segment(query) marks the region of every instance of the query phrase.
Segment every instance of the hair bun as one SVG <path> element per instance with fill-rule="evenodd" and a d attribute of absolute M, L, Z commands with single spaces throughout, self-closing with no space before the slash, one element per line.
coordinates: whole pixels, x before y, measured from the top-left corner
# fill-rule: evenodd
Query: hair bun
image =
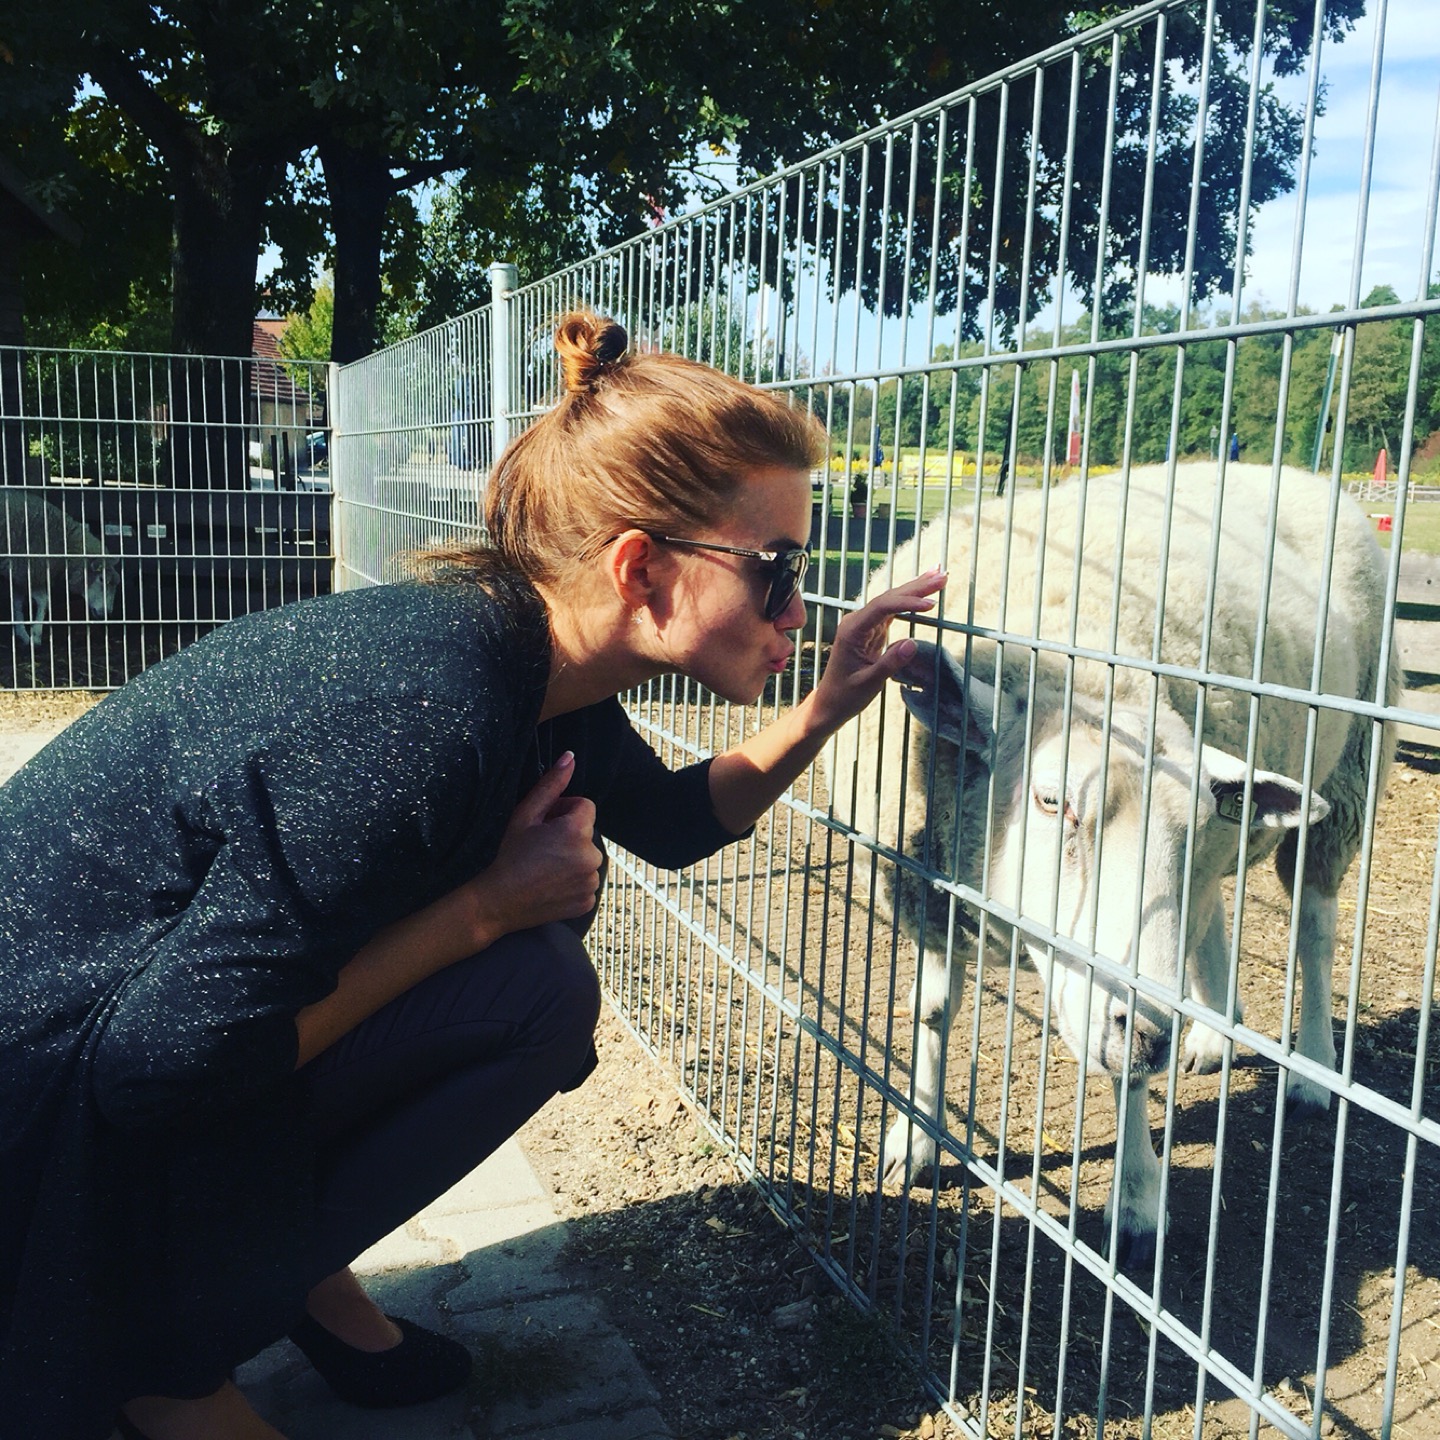
<path fill-rule="evenodd" d="M 556 328 L 555 347 L 561 363 L 565 391 L 572 394 L 593 392 L 608 367 L 623 359 L 628 347 L 628 336 L 623 325 L 588 311 L 575 311 L 563 316 Z"/>

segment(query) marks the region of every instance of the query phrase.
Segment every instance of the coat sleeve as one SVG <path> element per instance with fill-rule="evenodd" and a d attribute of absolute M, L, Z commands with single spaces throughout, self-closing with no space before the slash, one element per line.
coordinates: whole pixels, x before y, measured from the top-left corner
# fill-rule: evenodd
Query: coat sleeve
<path fill-rule="evenodd" d="M 617 703 L 607 725 L 606 745 L 613 745 L 616 758 L 613 779 L 597 803 L 597 826 L 601 833 L 650 863 L 669 870 L 689 866 L 753 832 L 752 826 L 740 836 L 726 829 L 715 816 L 709 788 L 709 759 L 672 771 L 634 729 Z"/>
<path fill-rule="evenodd" d="M 485 764 L 486 737 L 451 710 L 414 701 L 348 706 L 323 727 L 298 728 L 272 738 L 202 797 L 208 820 L 224 837 L 196 893 L 168 931 L 146 950 L 116 997 L 97 1040 L 91 1081 L 104 1116 L 119 1126 L 142 1126 L 209 1117 L 276 1089 L 292 1073 L 298 1053 L 294 1014 L 333 989 L 339 970 L 376 930 L 434 900 L 443 861 L 496 798 L 496 766 Z"/>

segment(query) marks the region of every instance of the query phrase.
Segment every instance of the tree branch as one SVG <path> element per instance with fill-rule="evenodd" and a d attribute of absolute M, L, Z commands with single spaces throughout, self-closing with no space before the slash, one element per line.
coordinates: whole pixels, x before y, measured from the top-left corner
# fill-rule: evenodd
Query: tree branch
<path fill-rule="evenodd" d="M 451 172 L 467 169 L 472 162 L 471 153 L 467 150 L 455 156 L 443 156 L 433 160 L 412 164 L 391 177 L 394 193 L 398 194 Z"/>
<path fill-rule="evenodd" d="M 129 115 L 161 153 L 172 170 L 192 168 L 200 151 L 199 138 L 194 126 L 151 87 L 132 58 L 115 47 L 97 43 L 89 47 L 88 70 L 110 101 Z"/>

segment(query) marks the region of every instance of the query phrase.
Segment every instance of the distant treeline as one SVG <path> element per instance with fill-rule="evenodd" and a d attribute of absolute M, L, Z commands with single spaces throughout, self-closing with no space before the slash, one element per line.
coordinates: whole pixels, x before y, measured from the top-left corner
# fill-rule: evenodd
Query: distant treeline
<path fill-rule="evenodd" d="M 1239 341 L 1203 341 L 1108 351 L 1098 357 L 980 365 L 874 382 L 817 383 L 810 404 L 829 427 L 836 453 L 868 458 L 876 444 L 889 456 L 897 446 L 977 451 L 982 434 L 986 456 L 1004 456 L 1013 421 L 1016 460 L 1034 464 L 1048 452 L 1057 464 L 1066 459 L 1072 371 L 1079 371 L 1081 417 L 1091 465 L 1111 465 L 1123 459 L 1127 430 L 1134 461 L 1163 461 L 1171 447 L 1173 426 L 1178 455 L 1212 454 L 1234 437 L 1245 459 L 1269 461 L 1276 443 L 1277 417 L 1283 418 L 1282 451 L 1285 462 L 1309 466 L 1313 462 L 1336 330 L 1324 325 L 1288 339 L 1282 332 L 1249 334 Z M 1379 319 L 1356 326 L 1347 389 L 1343 351 L 1334 366 L 1321 460 L 1330 464 L 1344 400 L 1343 469 L 1370 470 L 1381 447 L 1387 450 L 1392 471 L 1400 455 L 1416 323 L 1409 319 Z M 1440 468 L 1440 455 L 1425 450 L 1425 440 L 1440 428 L 1440 323 L 1432 318 L 1423 331 L 1414 428 L 1419 471 Z M 1161 335 L 1179 331 L 1179 307 L 1146 307 L 1142 334 Z M 937 363 L 977 358 L 980 346 L 939 346 L 931 358 Z M 1061 334 L 1065 345 L 1090 340 L 1089 322 L 1084 318 Z M 1364 301 L 1366 308 L 1398 303 L 1394 290 L 1378 286 Z M 1026 349 L 1053 346 L 1053 331 L 1027 336 Z M 1241 317 L 1247 324 L 1280 316 L 1254 306 Z M 1283 413 L 1281 396 L 1288 349 L 1289 361 Z M 1228 374 L 1230 410 L 1224 413 Z"/>

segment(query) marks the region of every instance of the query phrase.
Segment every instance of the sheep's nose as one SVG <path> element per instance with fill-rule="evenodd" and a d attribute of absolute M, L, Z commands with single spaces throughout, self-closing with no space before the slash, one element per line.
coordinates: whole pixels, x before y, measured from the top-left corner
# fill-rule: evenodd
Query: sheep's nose
<path fill-rule="evenodd" d="M 1142 1017 L 1134 1016 L 1131 1008 L 1127 1003 L 1117 1002 L 1111 1007 L 1111 1018 L 1117 1029 L 1128 1035 L 1131 1047 L 1131 1064 L 1140 1073 L 1153 1073 L 1167 1067 L 1171 1040 L 1169 1031 Z"/>
<path fill-rule="evenodd" d="M 1147 1073 L 1154 1073 L 1164 1069 L 1168 1066 L 1170 1047 L 1170 1037 L 1168 1032 L 1141 1028 L 1135 1032 L 1134 1040 L 1135 1050 L 1135 1066 Z"/>

